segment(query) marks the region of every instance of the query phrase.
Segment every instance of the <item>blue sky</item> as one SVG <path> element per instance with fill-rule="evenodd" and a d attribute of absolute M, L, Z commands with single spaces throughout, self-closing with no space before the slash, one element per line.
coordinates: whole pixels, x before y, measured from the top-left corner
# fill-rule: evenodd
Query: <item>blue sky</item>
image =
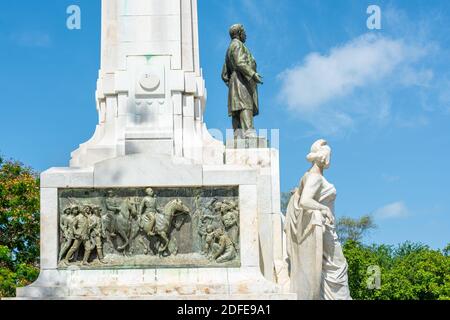
<path fill-rule="evenodd" d="M 253 52 L 266 82 L 260 90 L 261 114 L 256 121 L 257 128 L 280 129 L 280 142 L 282 190 L 288 191 L 296 185 L 308 166 L 305 157 L 312 142 L 322 137 L 328 140 L 333 149 L 333 164 L 326 177 L 338 187 L 336 215 L 356 217 L 373 213 L 379 228 L 367 237 L 368 242 L 395 244 L 407 240 L 418 241 L 440 249 L 450 242 L 450 172 L 448 166 L 450 155 L 450 24 L 450 3 L 446 0 L 407 0 L 387 1 L 337 0 L 199 0 L 201 62 L 208 91 L 208 103 L 205 117 L 208 127 L 226 129 L 230 123 L 226 111 L 226 88 L 221 81 L 220 74 L 228 39 L 227 30 L 232 23 L 242 22 L 248 30 L 248 45 Z M 67 166 L 70 154 L 78 145 L 91 137 L 97 121 L 94 94 L 99 65 L 100 0 L 17 0 L 3 5 L 0 14 L 0 87 L 2 99 L 0 103 L 0 153 L 18 159 L 40 171 L 53 166 Z M 72 4 L 80 5 L 82 12 L 82 30 L 71 31 L 66 28 L 66 8 Z M 380 6 L 382 13 L 382 30 L 368 30 L 366 9 L 371 4 Z"/>

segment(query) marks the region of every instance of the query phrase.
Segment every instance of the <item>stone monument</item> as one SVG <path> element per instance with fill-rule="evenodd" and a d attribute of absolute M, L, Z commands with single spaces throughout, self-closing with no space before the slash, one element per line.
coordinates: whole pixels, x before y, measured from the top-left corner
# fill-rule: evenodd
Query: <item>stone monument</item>
<path fill-rule="evenodd" d="M 197 0 L 102 0 L 101 65 L 97 85 L 96 98 L 99 121 L 93 137 L 73 152 L 69 168 L 50 168 L 41 174 L 41 272 L 36 282 L 27 287 L 17 289 L 17 299 L 295 299 L 297 295 L 287 293 L 280 281 L 279 267 L 283 259 L 283 237 L 280 199 L 278 151 L 264 146 L 227 147 L 210 135 L 203 120 L 206 103 L 206 91 L 199 60 Z"/>

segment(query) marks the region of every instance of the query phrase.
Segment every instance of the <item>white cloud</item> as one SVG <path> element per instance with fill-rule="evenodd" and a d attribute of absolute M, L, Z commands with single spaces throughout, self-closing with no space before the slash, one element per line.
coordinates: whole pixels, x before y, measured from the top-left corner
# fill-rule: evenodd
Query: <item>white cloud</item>
<path fill-rule="evenodd" d="M 429 126 L 430 122 L 429 118 L 423 115 L 419 115 L 421 116 L 409 117 L 405 117 L 396 119 L 396 123 L 399 127 L 406 128 L 413 128 Z"/>
<path fill-rule="evenodd" d="M 361 116 L 384 123 L 391 118 L 391 102 L 389 88 L 396 86 L 401 86 L 405 87 L 418 86 L 426 87 L 432 80 L 434 75 L 431 70 L 419 68 L 414 64 L 425 56 L 429 48 L 408 43 L 401 39 L 394 39 L 373 34 L 364 34 L 340 46 L 332 48 L 328 54 L 310 53 L 302 63 L 282 72 L 279 76 L 281 83 L 280 100 L 289 110 L 311 124 L 323 134 L 334 134 L 345 128 L 354 126 L 356 117 Z"/>
<path fill-rule="evenodd" d="M 384 179 L 386 182 L 393 183 L 400 181 L 400 176 L 388 174 L 382 174 L 383 181 Z"/>
<path fill-rule="evenodd" d="M 374 212 L 374 216 L 379 219 L 391 219 L 404 218 L 409 216 L 409 210 L 405 204 L 405 203 L 400 201 L 398 202 L 392 203 L 378 209 Z"/>
<path fill-rule="evenodd" d="M 29 47 L 47 47 L 51 45 L 51 39 L 50 35 L 44 32 L 38 31 L 26 31 L 22 32 L 14 33 L 10 35 L 11 40 L 20 46 Z"/>
<path fill-rule="evenodd" d="M 384 79 L 393 73 L 397 67 L 425 53 L 418 48 L 410 47 L 401 41 L 371 34 L 366 34 L 351 41 L 342 46 L 333 48 L 328 55 L 321 55 L 317 53 L 313 53 L 307 56 L 303 64 L 283 72 L 280 76 L 282 83 L 281 97 L 287 104 L 290 109 L 297 111 L 312 111 L 331 100 L 351 94 L 357 88 L 363 87 Z M 417 81 L 419 76 L 415 75 L 412 69 L 408 69 L 408 78 L 410 82 Z M 422 72 L 421 77 L 430 77 L 430 73 Z"/>

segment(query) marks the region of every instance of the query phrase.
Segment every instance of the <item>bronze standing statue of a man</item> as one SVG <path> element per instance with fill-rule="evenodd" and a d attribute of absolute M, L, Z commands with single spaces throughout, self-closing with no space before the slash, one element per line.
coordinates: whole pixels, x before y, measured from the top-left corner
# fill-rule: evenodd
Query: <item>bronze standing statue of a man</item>
<path fill-rule="evenodd" d="M 240 24 L 235 24 L 230 29 L 230 35 L 232 40 L 227 52 L 222 74 L 222 79 L 229 88 L 228 107 L 229 115 L 232 119 L 233 127 L 236 137 L 249 138 L 256 137 L 256 132 L 254 126 L 254 116 L 259 115 L 259 108 L 257 86 L 263 83 L 262 76 L 258 74 L 256 61 L 251 53 L 245 44 L 247 36 L 244 27 Z"/>

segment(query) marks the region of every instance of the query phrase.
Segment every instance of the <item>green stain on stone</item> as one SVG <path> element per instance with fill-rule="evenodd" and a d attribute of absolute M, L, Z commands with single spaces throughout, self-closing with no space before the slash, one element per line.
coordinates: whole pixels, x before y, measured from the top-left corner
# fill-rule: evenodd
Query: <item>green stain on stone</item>
<path fill-rule="evenodd" d="M 151 59 L 152 59 L 153 56 L 151 55 L 146 55 L 145 58 L 146 56 L 147 64 L 149 64 Z"/>

